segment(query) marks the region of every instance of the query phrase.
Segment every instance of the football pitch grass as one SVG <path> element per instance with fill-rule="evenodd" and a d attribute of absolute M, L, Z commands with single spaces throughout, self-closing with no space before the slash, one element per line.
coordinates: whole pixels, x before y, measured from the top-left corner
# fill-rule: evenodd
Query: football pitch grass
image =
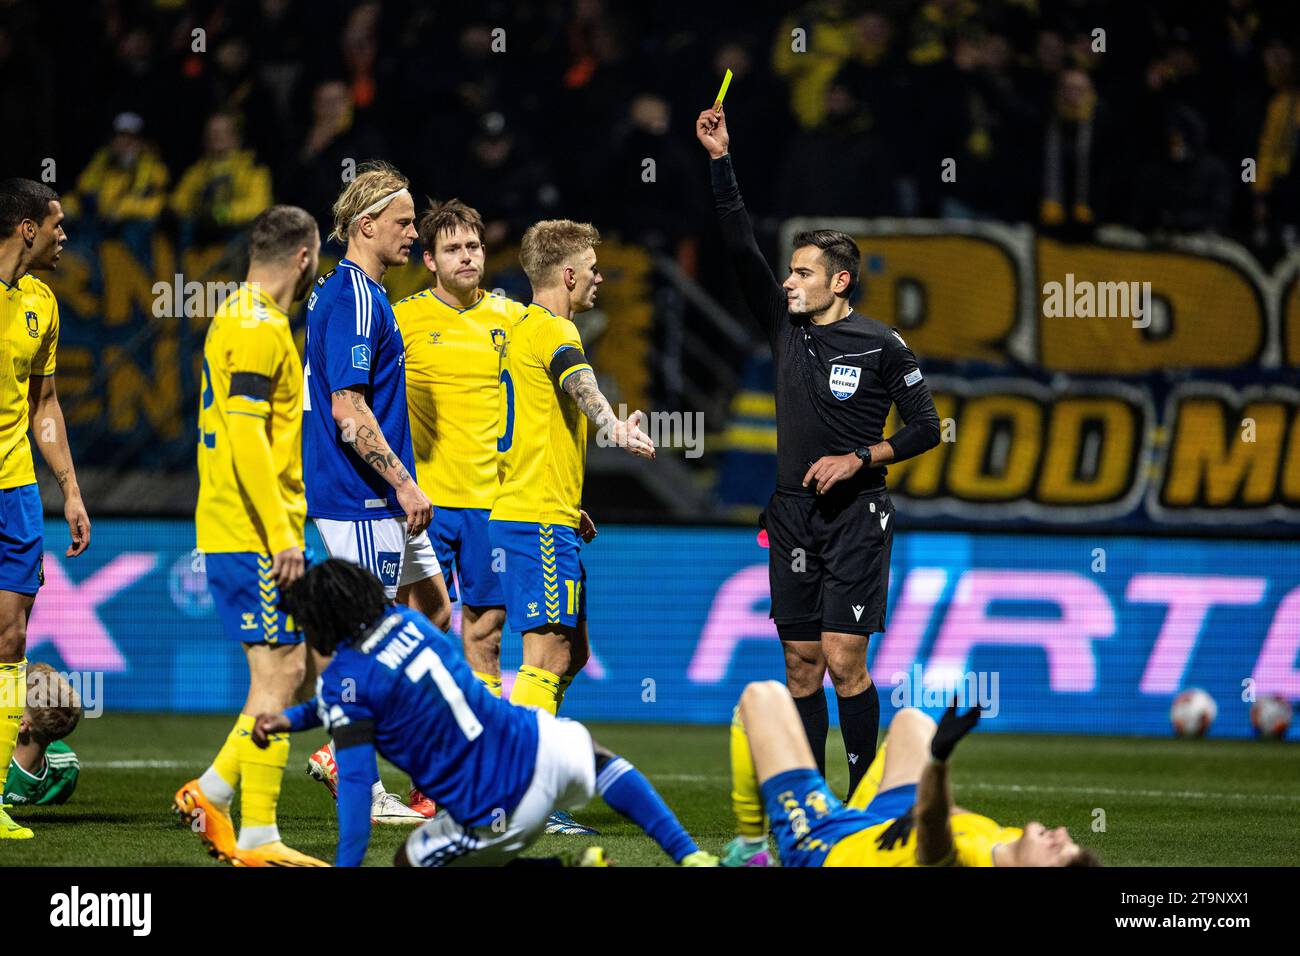
<path fill-rule="evenodd" d="M 961 744 L 952 763 L 957 803 L 1008 825 L 1022 825 L 1028 818 L 1066 827 L 1110 866 L 1295 865 L 1300 862 L 1300 748 L 1295 743 L 981 734 L 977 732 Z M 37 831 L 34 840 L 0 842 L 0 866 L 171 866 L 216 865 L 169 810 L 174 790 L 204 769 L 232 724 L 226 715 L 110 714 L 82 723 L 69 741 L 82 760 L 81 778 L 71 802 L 61 807 L 15 808 L 14 817 Z M 591 724 L 594 737 L 644 770 L 704 849 L 717 853 L 733 832 L 729 801 L 728 734 L 726 726 Z M 332 861 L 336 831 L 333 802 L 324 788 L 304 773 L 306 757 L 327 738 L 320 730 L 295 735 L 279 811 L 281 833 L 289 846 Z M 601 845 L 618 866 L 667 866 L 670 862 L 651 841 L 596 798 L 574 817 L 601 830 L 599 837 L 544 836 L 529 850 L 529 856 L 546 856 L 583 843 Z M 376 826 L 366 865 L 388 865 L 408 827 Z M 840 738 L 833 730 L 827 751 L 832 789 L 842 796 L 848 779 Z M 385 784 L 404 797 L 409 785 L 399 770 L 381 762 Z"/>

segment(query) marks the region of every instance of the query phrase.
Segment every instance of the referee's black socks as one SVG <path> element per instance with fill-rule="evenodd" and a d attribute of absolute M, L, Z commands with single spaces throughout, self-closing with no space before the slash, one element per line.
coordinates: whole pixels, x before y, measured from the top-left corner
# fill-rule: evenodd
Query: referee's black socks
<path fill-rule="evenodd" d="M 794 697 L 793 699 L 799 714 L 819 772 L 824 779 L 826 770 L 826 757 L 825 752 L 829 726 L 828 710 L 825 692 L 820 686 L 815 693 L 806 697 Z"/>
<path fill-rule="evenodd" d="M 880 717 L 878 692 L 873 682 L 865 691 L 850 697 L 837 696 L 839 719 L 849 767 L 849 784 L 848 794 L 850 798 L 872 763 L 876 751 Z M 825 729 L 822 738 L 824 757 Z M 823 700 L 823 722 L 826 711 Z"/>

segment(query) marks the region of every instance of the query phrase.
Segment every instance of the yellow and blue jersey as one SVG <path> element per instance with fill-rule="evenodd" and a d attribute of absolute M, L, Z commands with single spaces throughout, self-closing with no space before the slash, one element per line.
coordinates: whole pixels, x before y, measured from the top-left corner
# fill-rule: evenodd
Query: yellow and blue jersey
<path fill-rule="evenodd" d="M 420 485 L 436 507 L 491 509 L 498 487 L 497 444 L 501 408 L 499 377 L 508 330 L 527 308 L 521 303 L 491 292 L 481 292 L 478 301 L 466 310 L 444 303 L 431 288 L 395 302 L 394 311 L 405 344 L 407 397 L 416 468 Z"/>
<path fill-rule="evenodd" d="M 583 356 L 581 339 L 574 323 L 535 303 L 529 306 L 508 330 L 500 377 L 504 406 L 498 444 L 500 484 L 490 516 L 493 521 L 522 522 L 577 528 L 579 520 L 587 444 L 587 417 L 563 390 L 565 379 L 591 367 Z"/>
<path fill-rule="evenodd" d="M 200 485 L 196 515 L 197 547 L 205 553 L 242 552 L 274 554 L 291 546 L 304 546 L 303 527 L 306 510 L 301 450 L 303 373 L 286 314 L 264 292 L 243 284 L 236 295 L 230 296 L 216 313 L 207 332 L 203 352 L 203 377 L 199 416 L 198 461 Z M 277 483 L 270 488 L 248 489 L 237 476 L 229 417 L 248 416 L 263 420 Z M 274 496 L 283 512 L 284 524 L 271 530 L 261 525 L 249 494 Z"/>
<path fill-rule="evenodd" d="M 0 490 L 36 484 L 32 452 L 28 436 L 30 424 L 29 386 L 31 376 L 54 375 L 59 331 L 59 314 L 57 300 L 47 285 L 30 274 L 24 274 L 12 287 L 0 281 Z"/>
<path fill-rule="evenodd" d="M 887 847 L 879 845 L 880 836 L 893 824 L 892 819 L 841 837 L 830 849 L 821 865 L 828 867 L 916 867 L 916 831 L 914 826 L 901 841 Z M 987 817 L 971 812 L 959 812 L 951 814 L 950 823 L 953 835 L 953 850 L 949 858 L 934 864 L 939 866 L 994 867 L 993 850 L 996 845 L 1015 842 L 1023 835 L 1021 828 L 1006 827 Z"/>

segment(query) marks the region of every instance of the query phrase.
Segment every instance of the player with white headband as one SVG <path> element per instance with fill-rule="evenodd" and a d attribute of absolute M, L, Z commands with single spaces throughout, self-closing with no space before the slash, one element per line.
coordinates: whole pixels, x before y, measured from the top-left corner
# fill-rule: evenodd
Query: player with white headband
<path fill-rule="evenodd" d="M 390 600 L 396 597 L 399 587 L 432 578 L 437 606 L 421 609 L 442 629 L 449 627 L 450 605 L 442 575 L 426 530 L 433 514 L 431 502 L 417 484 L 406 397 L 404 343 L 382 281 L 387 269 L 406 264 L 416 235 L 414 204 L 407 179 L 389 164 L 365 162 L 334 204 L 334 239 L 347 247 L 338 267 L 319 279 L 308 301 L 303 446 L 308 517 L 314 520 L 330 555 L 365 567 L 381 581 Z M 418 823 L 425 818 L 382 789 L 376 773 L 371 818 L 380 823 Z M 324 747 L 310 758 L 308 772 L 334 790 L 336 771 L 332 754 Z"/>

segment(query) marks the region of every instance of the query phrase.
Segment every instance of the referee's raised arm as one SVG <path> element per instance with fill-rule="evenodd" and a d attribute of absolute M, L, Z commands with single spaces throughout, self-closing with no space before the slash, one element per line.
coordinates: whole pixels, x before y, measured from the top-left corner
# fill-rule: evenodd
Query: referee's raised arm
<path fill-rule="evenodd" d="M 711 157 L 711 176 L 714 204 L 728 256 L 736 270 L 742 293 L 751 312 L 770 338 L 780 322 L 788 316 L 786 293 L 774 276 L 755 240 L 751 223 L 739 190 L 729 150 L 729 137 L 725 117 L 721 111 L 707 109 L 700 113 L 696 123 L 696 135 Z"/>

